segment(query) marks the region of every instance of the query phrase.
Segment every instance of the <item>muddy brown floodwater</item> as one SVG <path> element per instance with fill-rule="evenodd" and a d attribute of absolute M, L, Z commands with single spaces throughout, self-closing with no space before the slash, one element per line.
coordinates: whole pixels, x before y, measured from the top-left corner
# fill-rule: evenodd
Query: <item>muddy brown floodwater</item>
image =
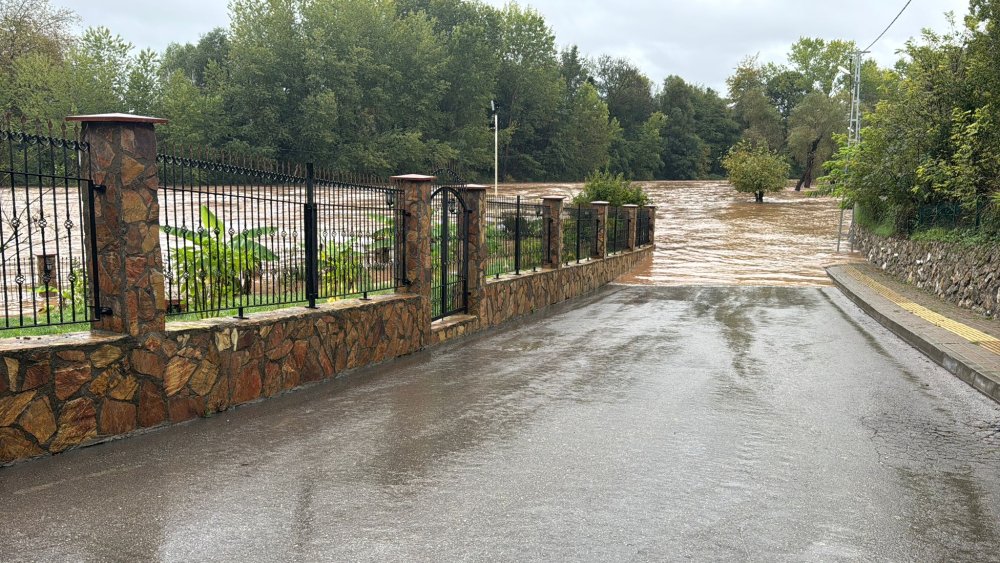
<path fill-rule="evenodd" d="M 751 195 L 736 192 L 728 183 L 721 181 L 695 181 L 690 182 L 641 182 L 657 208 L 655 241 L 657 246 L 653 259 L 619 281 L 630 284 L 653 285 L 746 285 L 769 286 L 818 286 L 830 284 L 822 266 L 855 258 L 848 253 L 849 243 L 843 241 L 841 254 L 836 251 L 840 213 L 837 199 L 813 196 L 791 190 L 767 195 L 763 204 L 755 204 Z M 570 198 L 582 189 L 582 184 L 508 184 L 499 186 L 501 195 L 521 195 L 526 196 L 561 195 Z M 845 218 L 845 235 L 850 224 L 849 212 Z"/>

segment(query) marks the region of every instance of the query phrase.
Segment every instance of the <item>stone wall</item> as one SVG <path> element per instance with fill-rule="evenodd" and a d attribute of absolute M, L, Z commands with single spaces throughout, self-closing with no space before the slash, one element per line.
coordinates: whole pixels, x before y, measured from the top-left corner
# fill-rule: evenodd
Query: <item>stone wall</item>
<path fill-rule="evenodd" d="M 484 305 L 480 318 L 482 327 L 492 327 L 517 317 L 526 315 L 550 305 L 589 293 L 630 271 L 652 254 L 652 247 L 648 246 L 638 250 L 580 264 L 575 264 L 557 269 L 488 281 L 485 287 Z"/>
<path fill-rule="evenodd" d="M 560 302 L 587 294 L 629 272 L 652 255 L 653 247 L 647 246 L 637 250 L 556 269 L 545 269 L 516 276 L 510 275 L 485 281 L 478 315 L 460 315 L 443 319 L 434 324 L 431 344 L 438 344 L 448 340 L 500 325 L 508 321 L 528 315 Z"/>
<path fill-rule="evenodd" d="M 1000 300 L 1000 248 L 995 246 L 983 247 L 973 247 L 941 242 L 921 242 L 880 237 L 858 228 L 854 234 L 857 249 L 871 263 L 891 275 L 915 286 L 926 290 L 950 302 L 992 318 L 1000 318 L 998 307 Z"/>
<path fill-rule="evenodd" d="M 248 320 L 213 319 L 200 322 L 172 323 L 167 331 L 140 338 L 91 336 L 86 334 L 30 340 L 0 339 L 0 463 L 52 453 L 157 426 L 181 422 L 282 393 L 308 383 L 333 377 L 344 371 L 382 362 L 420 349 L 420 331 L 416 328 L 420 305 L 418 297 L 400 295 L 322 305 L 316 310 L 298 308 L 261 313 Z"/>

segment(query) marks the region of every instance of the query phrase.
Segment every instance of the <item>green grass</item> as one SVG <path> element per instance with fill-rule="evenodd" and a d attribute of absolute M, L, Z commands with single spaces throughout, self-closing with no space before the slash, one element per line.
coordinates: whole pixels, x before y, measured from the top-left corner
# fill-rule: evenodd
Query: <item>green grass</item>
<path fill-rule="evenodd" d="M 1000 233 L 992 233 L 984 231 L 977 231 L 973 229 L 948 229 L 941 227 L 936 227 L 912 233 L 910 240 L 921 242 L 944 242 L 968 247 L 992 245 L 1000 243 Z"/>

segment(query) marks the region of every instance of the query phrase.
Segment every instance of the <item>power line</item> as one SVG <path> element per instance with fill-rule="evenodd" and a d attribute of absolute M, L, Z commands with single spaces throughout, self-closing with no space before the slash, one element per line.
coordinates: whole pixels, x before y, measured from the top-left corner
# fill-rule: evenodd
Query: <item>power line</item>
<path fill-rule="evenodd" d="M 864 51 L 869 51 L 891 28 L 902 15 L 912 2 L 912 0 L 908 0 L 901 10 L 885 29 Z"/>

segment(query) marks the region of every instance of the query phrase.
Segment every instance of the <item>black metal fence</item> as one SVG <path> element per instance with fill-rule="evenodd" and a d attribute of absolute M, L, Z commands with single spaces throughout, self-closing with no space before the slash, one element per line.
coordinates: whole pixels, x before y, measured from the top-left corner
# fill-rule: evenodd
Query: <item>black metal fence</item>
<path fill-rule="evenodd" d="M 431 287 L 432 321 L 451 315 L 466 312 L 468 308 L 468 257 L 469 210 L 461 186 L 450 187 L 446 186 L 437 189 L 431 199 L 431 236 L 430 245 L 432 274 L 431 279 Z"/>
<path fill-rule="evenodd" d="M 606 228 L 607 244 L 607 253 L 610 255 L 622 252 L 628 248 L 628 236 L 630 224 L 628 211 L 626 208 L 615 206 L 608 207 L 608 216 Z"/>
<path fill-rule="evenodd" d="M 17 131 L 8 119 L 0 125 L 0 173 L 4 176 L 0 192 L 0 277 L 3 283 L 3 315 L 0 321 L 0 330 L 81 323 L 90 321 L 94 313 L 95 293 L 93 269 L 87 267 L 92 229 L 85 229 L 87 222 L 93 225 L 92 204 L 95 187 L 90 180 L 90 162 L 89 147 L 78 140 L 78 131 L 64 126 L 56 129 L 51 125 L 19 123 Z"/>
<path fill-rule="evenodd" d="M 651 209 L 646 207 L 640 207 L 637 212 L 636 229 L 636 246 L 639 247 L 650 244 L 651 240 L 650 228 L 651 220 Z"/>
<path fill-rule="evenodd" d="M 373 293 L 390 292 L 400 285 L 403 242 L 403 218 L 397 203 L 403 201 L 400 190 L 378 182 L 334 179 L 315 173 L 311 165 L 290 165 L 234 158 L 189 150 L 180 154 L 158 154 L 161 194 L 161 242 L 164 258 L 168 315 L 197 314 L 202 317 L 232 312 L 241 317 L 246 309 L 303 304 L 314 307 L 318 299 L 367 298 Z"/>
<path fill-rule="evenodd" d="M 598 248 L 597 234 L 598 230 L 598 219 L 596 211 L 588 206 L 579 205 L 575 207 L 564 207 L 562 215 L 563 241 L 563 262 L 567 264 L 574 262 L 579 263 L 589 259 L 597 254 Z"/>
<path fill-rule="evenodd" d="M 485 275 L 499 278 L 503 274 L 513 273 L 517 275 L 526 270 L 537 271 L 543 264 L 548 254 L 546 230 L 548 223 L 548 208 L 540 204 L 525 203 L 519 195 L 514 198 L 493 197 L 486 200 L 485 228 L 488 251 Z"/>
<path fill-rule="evenodd" d="M 911 223 L 911 232 L 927 231 L 932 229 L 961 230 L 989 234 L 1000 234 L 1000 206 L 992 200 L 986 197 L 979 199 L 974 209 L 956 202 L 951 202 L 920 206 Z"/>

